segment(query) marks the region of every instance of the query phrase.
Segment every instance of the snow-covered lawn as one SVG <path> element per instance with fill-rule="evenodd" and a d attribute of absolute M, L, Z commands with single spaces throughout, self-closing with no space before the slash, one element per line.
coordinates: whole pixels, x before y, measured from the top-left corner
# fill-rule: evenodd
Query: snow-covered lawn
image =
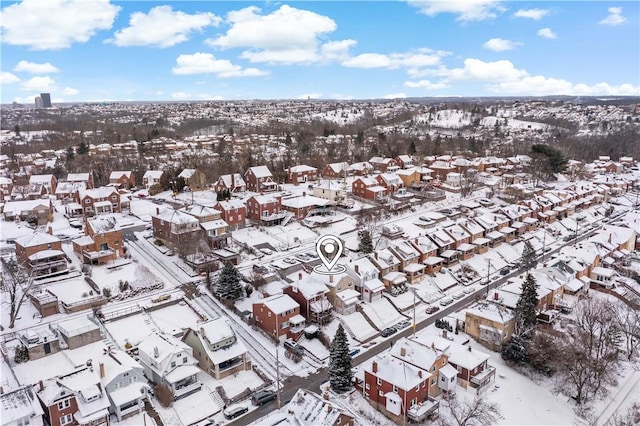
<path fill-rule="evenodd" d="M 118 259 L 112 263 L 101 266 L 91 266 L 91 277 L 100 288 L 110 288 L 113 295 L 120 292 L 119 288 L 120 282 L 128 282 L 132 289 L 150 286 L 160 282 L 159 278 L 151 272 L 148 267 L 136 261 L 122 259 Z"/>
<path fill-rule="evenodd" d="M 378 331 L 371 326 L 360 312 L 355 312 L 347 316 L 344 316 L 344 322 L 346 325 L 346 330 L 349 337 L 353 334 L 353 338 L 361 342 L 366 340 L 378 334 Z"/>
<path fill-rule="evenodd" d="M 363 312 L 375 325 L 380 331 L 395 324 L 400 321 L 405 319 L 393 306 L 386 298 L 383 298 L 374 302 L 365 304 L 363 306 Z"/>
<path fill-rule="evenodd" d="M 69 304 L 73 304 L 88 299 L 96 297 L 97 295 L 85 280 L 83 276 L 79 276 L 69 279 L 47 284 L 47 289 L 52 293 L 56 295 L 60 301 Z"/>
<path fill-rule="evenodd" d="M 200 319 L 192 309 L 182 302 L 180 304 L 170 305 L 161 309 L 148 312 L 154 322 L 163 333 L 174 335 L 189 327 L 195 327 Z"/>
<path fill-rule="evenodd" d="M 481 125 L 488 127 L 494 127 L 497 121 L 500 126 L 513 129 L 524 130 L 544 130 L 550 127 L 546 124 L 537 122 L 533 122 L 525 121 L 509 118 L 507 119 L 503 118 L 499 118 L 492 116 L 486 116 L 481 121 Z M 504 124 L 506 119 L 506 125 Z"/>

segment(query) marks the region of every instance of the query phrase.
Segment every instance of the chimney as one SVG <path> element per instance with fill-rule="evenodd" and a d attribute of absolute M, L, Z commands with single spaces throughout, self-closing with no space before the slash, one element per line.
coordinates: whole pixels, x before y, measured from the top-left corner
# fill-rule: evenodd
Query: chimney
<path fill-rule="evenodd" d="M 406 356 L 406 348 L 404 347 L 402 347 L 400 351 L 400 355 L 403 357 Z"/>
<path fill-rule="evenodd" d="M 327 413 L 331 413 L 332 411 L 332 406 L 331 404 L 327 404 Z"/>
<path fill-rule="evenodd" d="M 154 357 L 157 358 L 159 357 L 159 350 L 157 346 L 155 346 L 154 349 Z"/>
<path fill-rule="evenodd" d="M 0 395 L 4 394 L 4 391 L 2 386 L 0 386 Z"/>
<path fill-rule="evenodd" d="M 470 345 L 468 348 L 469 353 L 470 352 L 472 352 L 472 348 Z"/>
<path fill-rule="evenodd" d="M 496 302 L 499 298 L 499 296 L 497 292 L 494 292 L 494 299 Z"/>
<path fill-rule="evenodd" d="M 47 232 L 49 235 L 53 235 L 53 231 L 51 226 L 48 226 L 47 231 Z"/>
<path fill-rule="evenodd" d="M 205 330 L 202 326 L 200 329 L 201 336 L 202 335 L 204 338 L 206 335 Z"/>
<path fill-rule="evenodd" d="M 302 272 L 299 272 L 298 276 L 298 280 L 301 281 L 303 276 Z"/>
<path fill-rule="evenodd" d="M 156 215 L 159 215 L 160 212 L 159 207 L 156 207 Z"/>
<path fill-rule="evenodd" d="M 333 275 L 329 275 L 329 282 L 332 283 L 333 283 L 334 277 L 333 279 Z"/>
<path fill-rule="evenodd" d="M 358 274 L 359 276 L 359 265 L 356 264 L 354 267 L 354 269 L 357 275 Z"/>
<path fill-rule="evenodd" d="M 419 378 L 422 378 L 422 370 L 419 370 L 418 373 Z"/>
<path fill-rule="evenodd" d="M 373 373 L 377 373 L 377 363 L 378 362 L 374 361 L 372 363 L 372 371 Z"/>
<path fill-rule="evenodd" d="M 328 391 L 324 391 L 322 395 L 325 400 L 329 400 L 330 396 Z"/>
<path fill-rule="evenodd" d="M 306 195 L 306 192 L 303 191 L 302 196 L 305 197 L 306 197 L 307 193 Z"/>
<path fill-rule="evenodd" d="M 431 344 L 431 347 L 434 351 L 435 349 L 435 344 L 433 341 Z"/>
<path fill-rule="evenodd" d="M 375 252 L 374 255 L 375 259 L 378 260 L 378 252 Z"/>
<path fill-rule="evenodd" d="M 105 376 L 105 366 L 103 362 L 99 363 L 99 370 L 100 378 L 104 378 Z"/>
<path fill-rule="evenodd" d="M 447 338 L 447 330 L 445 329 L 443 329 L 442 333 L 442 337 L 445 338 Z"/>
<path fill-rule="evenodd" d="M 44 387 L 44 384 L 42 380 L 40 380 L 39 383 L 39 390 L 42 391 L 43 391 Z"/>

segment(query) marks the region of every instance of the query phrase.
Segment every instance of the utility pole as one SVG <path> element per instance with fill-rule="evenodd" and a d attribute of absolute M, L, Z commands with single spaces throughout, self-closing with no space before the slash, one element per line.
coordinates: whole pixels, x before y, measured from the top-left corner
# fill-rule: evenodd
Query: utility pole
<path fill-rule="evenodd" d="M 487 297 L 489 293 L 490 276 L 491 260 L 491 259 L 488 259 L 487 279 Z"/>
<path fill-rule="evenodd" d="M 279 353 L 279 339 L 276 345 L 276 367 L 277 377 L 276 381 L 277 397 L 277 408 L 280 409 L 281 407 L 281 399 L 280 384 Z"/>
<path fill-rule="evenodd" d="M 415 339 L 416 329 L 416 289 L 412 287 L 411 287 L 413 294 L 413 335 Z"/>

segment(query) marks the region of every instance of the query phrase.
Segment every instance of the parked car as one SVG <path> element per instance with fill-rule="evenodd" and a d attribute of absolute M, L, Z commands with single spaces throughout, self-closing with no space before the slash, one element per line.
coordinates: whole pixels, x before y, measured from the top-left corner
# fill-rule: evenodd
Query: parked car
<path fill-rule="evenodd" d="M 448 297 L 447 297 L 440 300 L 440 305 L 442 306 L 446 306 L 452 304 L 454 300 L 452 298 Z"/>
<path fill-rule="evenodd" d="M 433 305 L 426 308 L 425 313 L 430 314 L 432 314 L 438 311 L 441 308 L 438 306 Z"/>
<path fill-rule="evenodd" d="M 265 255 L 269 255 L 273 254 L 273 251 L 267 248 L 262 248 L 258 250 Z"/>
<path fill-rule="evenodd" d="M 83 224 L 81 220 L 77 219 L 71 219 L 70 221 L 69 219 L 69 224 L 71 227 L 79 229 L 83 227 Z"/>
<path fill-rule="evenodd" d="M 500 270 L 500 275 L 508 275 L 511 271 L 509 267 L 505 267 Z"/>
<path fill-rule="evenodd" d="M 349 354 L 351 358 L 352 356 L 352 358 L 356 356 L 356 355 L 360 353 L 360 349 L 356 349 L 352 350 Z"/>
<path fill-rule="evenodd" d="M 253 271 L 260 274 L 266 274 L 270 271 L 269 270 L 266 266 L 257 264 L 253 264 Z"/>
<path fill-rule="evenodd" d="M 251 399 L 253 405 L 257 405 L 259 406 L 271 401 L 275 399 L 277 395 L 275 391 L 271 390 L 261 390 L 253 395 Z"/>
<path fill-rule="evenodd" d="M 388 337 L 396 333 L 397 331 L 397 329 L 393 327 L 389 327 L 384 329 L 380 333 L 382 337 Z"/>
<path fill-rule="evenodd" d="M 476 289 L 472 286 L 468 286 L 470 287 L 467 287 L 462 291 L 466 294 L 472 294 L 475 290 Z"/>
<path fill-rule="evenodd" d="M 239 405 L 234 405 L 230 406 L 225 409 L 224 408 L 223 414 L 226 419 L 233 419 L 238 417 L 246 413 L 249 409 L 246 405 L 242 404 L 237 404 Z"/>
<path fill-rule="evenodd" d="M 483 206 L 490 206 L 494 204 L 492 201 L 486 198 L 482 198 L 478 200 L 479 204 L 480 204 Z"/>
<path fill-rule="evenodd" d="M 293 340 L 288 339 L 284 341 L 284 346 L 285 348 L 294 352 L 300 355 L 304 354 L 304 348 L 300 345 L 293 341 Z"/>
<path fill-rule="evenodd" d="M 412 322 L 404 320 L 406 321 L 402 321 L 396 324 L 395 327 L 397 329 L 403 329 L 410 326 Z"/>
<path fill-rule="evenodd" d="M 452 298 L 456 300 L 462 299 L 464 297 L 465 293 L 462 291 L 460 291 L 452 295 Z"/>

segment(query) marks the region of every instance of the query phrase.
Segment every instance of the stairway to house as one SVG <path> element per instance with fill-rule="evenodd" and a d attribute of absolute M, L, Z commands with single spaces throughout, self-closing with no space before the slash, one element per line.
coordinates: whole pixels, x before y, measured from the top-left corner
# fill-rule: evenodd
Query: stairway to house
<path fill-rule="evenodd" d="M 212 389 L 207 386 L 207 390 L 209 391 L 209 394 L 215 404 L 218 408 L 217 412 L 216 413 L 222 410 L 223 409 L 225 404 L 222 398 L 218 392 L 214 389 Z"/>
<path fill-rule="evenodd" d="M 364 311 L 362 308 L 363 307 L 359 304 L 356 305 L 356 310 L 361 313 L 362 316 L 369 324 L 374 330 L 379 330 L 379 328 L 368 316 Z"/>
<path fill-rule="evenodd" d="M 156 426 L 164 426 L 164 424 L 162 420 L 157 412 L 150 402 L 149 403 L 148 399 L 144 399 L 144 405 L 145 411 L 155 422 Z"/>

